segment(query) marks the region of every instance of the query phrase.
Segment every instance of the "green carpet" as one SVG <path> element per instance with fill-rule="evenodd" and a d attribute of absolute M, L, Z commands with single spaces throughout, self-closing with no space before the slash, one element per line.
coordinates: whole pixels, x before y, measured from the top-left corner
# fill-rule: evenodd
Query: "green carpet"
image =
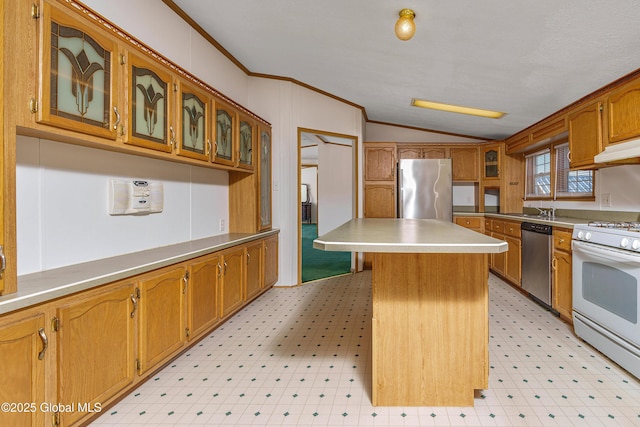
<path fill-rule="evenodd" d="M 346 252 L 323 251 L 312 248 L 313 241 L 317 236 L 317 224 L 302 224 L 302 282 L 310 281 L 342 274 L 349 273 L 351 269 L 351 252 Z"/>

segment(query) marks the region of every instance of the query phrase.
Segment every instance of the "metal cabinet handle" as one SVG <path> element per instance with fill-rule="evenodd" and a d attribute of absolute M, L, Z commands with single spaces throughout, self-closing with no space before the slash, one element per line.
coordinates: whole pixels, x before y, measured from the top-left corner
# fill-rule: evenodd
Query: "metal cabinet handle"
<path fill-rule="evenodd" d="M 133 309 L 129 316 L 133 319 L 137 310 L 137 300 L 134 294 L 133 293 L 130 297 L 131 300 L 133 305 Z"/>
<path fill-rule="evenodd" d="M 170 144 L 172 147 L 175 146 L 175 133 L 173 127 L 174 126 L 170 126 L 169 131 L 170 129 Z"/>
<path fill-rule="evenodd" d="M 562 244 L 565 242 L 565 239 L 561 238 L 560 240 L 559 238 L 559 243 Z"/>
<path fill-rule="evenodd" d="M 206 145 L 207 143 L 206 153 L 204 154 L 209 155 L 210 155 L 211 151 L 212 145 L 209 139 L 207 139 Z"/>
<path fill-rule="evenodd" d="M 552 259 L 552 269 L 555 270 L 557 269 L 557 259 L 558 258 L 554 257 Z"/>
<path fill-rule="evenodd" d="M 38 357 L 39 360 L 43 360 L 45 354 L 47 349 L 48 349 L 48 339 L 45 332 L 44 328 L 39 328 L 38 333 L 42 341 L 43 345 L 43 349 L 39 352 Z"/>
<path fill-rule="evenodd" d="M 0 277 L 1 279 L 6 268 L 6 257 L 3 250 L 3 245 L 0 245 Z"/>
<path fill-rule="evenodd" d="M 116 106 L 113 107 L 113 108 L 115 116 L 116 116 L 116 120 L 114 123 L 113 130 L 117 130 L 117 128 L 121 120 L 121 116 L 119 112 L 118 111 Z"/>
<path fill-rule="evenodd" d="M 247 252 L 247 262 L 250 263 L 251 261 L 251 257 L 249 252 Z"/>
<path fill-rule="evenodd" d="M 186 273 L 183 277 L 184 286 L 183 290 L 183 294 L 186 294 L 188 285 L 188 276 Z"/>
<path fill-rule="evenodd" d="M 228 265 L 226 261 L 224 261 L 224 273 L 226 276 Z"/>
<path fill-rule="evenodd" d="M 218 270 L 218 278 L 220 278 L 222 274 L 222 267 L 220 263 L 217 264 Z"/>

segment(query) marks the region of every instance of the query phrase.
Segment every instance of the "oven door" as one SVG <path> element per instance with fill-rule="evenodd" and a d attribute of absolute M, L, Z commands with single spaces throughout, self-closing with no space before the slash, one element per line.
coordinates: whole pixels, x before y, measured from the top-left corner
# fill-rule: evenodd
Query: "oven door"
<path fill-rule="evenodd" d="M 579 313 L 619 336 L 628 340 L 636 345 L 640 345 L 640 326 L 638 322 L 638 308 L 640 304 L 640 290 L 639 286 L 640 270 L 640 253 L 626 251 L 574 240 L 572 244 L 573 258 L 573 310 Z"/>

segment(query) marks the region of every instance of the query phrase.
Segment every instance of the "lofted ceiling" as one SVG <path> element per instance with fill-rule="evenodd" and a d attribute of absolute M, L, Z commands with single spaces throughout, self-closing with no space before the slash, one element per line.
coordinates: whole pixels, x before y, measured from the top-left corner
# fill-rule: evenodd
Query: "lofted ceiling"
<path fill-rule="evenodd" d="M 481 1 L 459 0 L 270 0 L 213 1 L 209 0 L 164 0 L 168 5 L 182 10 L 250 74 L 261 74 L 294 80 L 361 107 L 369 121 L 386 123 L 488 139 L 503 139 L 527 127 L 594 91 L 640 67 L 640 6 L 636 0 L 489 0 Z M 506 112 L 502 119 L 488 119 L 453 113 L 438 112 L 409 106 L 412 98 L 416 98 Z M 397 39 L 392 31 L 401 8 L 412 8 L 416 14 L 416 35 L 405 43 Z"/>

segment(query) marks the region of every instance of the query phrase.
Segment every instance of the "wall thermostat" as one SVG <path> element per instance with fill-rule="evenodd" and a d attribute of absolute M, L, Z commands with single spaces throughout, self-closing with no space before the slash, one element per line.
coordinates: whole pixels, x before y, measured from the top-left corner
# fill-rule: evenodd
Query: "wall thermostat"
<path fill-rule="evenodd" d="M 131 180 L 109 179 L 109 215 L 128 215 L 145 214 L 162 212 L 164 201 L 163 183 L 144 180 Z"/>

